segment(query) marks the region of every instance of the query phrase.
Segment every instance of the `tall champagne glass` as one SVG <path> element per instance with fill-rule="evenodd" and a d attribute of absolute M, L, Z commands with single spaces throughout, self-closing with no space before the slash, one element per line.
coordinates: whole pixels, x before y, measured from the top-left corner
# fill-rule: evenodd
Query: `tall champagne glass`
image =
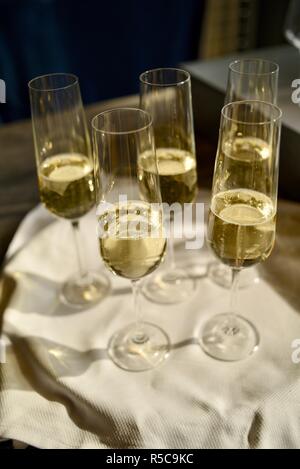
<path fill-rule="evenodd" d="M 162 303 L 175 303 L 183 301 L 190 297 L 195 288 L 195 282 L 184 269 L 176 266 L 174 251 L 174 211 L 182 209 L 184 204 L 194 202 L 197 192 L 197 177 L 191 91 L 191 84 L 189 72 L 177 69 L 164 68 L 147 71 L 140 76 L 140 106 L 152 115 L 154 130 L 157 160 L 162 199 L 170 207 L 175 207 L 171 211 L 168 265 L 146 283 L 143 289 L 145 296 L 150 300 Z M 143 197 L 151 202 L 151 193 L 148 182 L 153 170 L 153 161 L 146 153 L 140 160 L 141 169 L 144 175 Z"/>
<path fill-rule="evenodd" d="M 244 59 L 236 60 L 229 64 L 227 85 L 225 99 L 225 104 L 232 102 L 243 100 L 257 100 L 277 104 L 278 87 L 279 67 L 276 63 L 267 60 L 256 58 L 246 58 Z M 208 270 L 208 274 L 209 278 L 219 285 L 226 288 L 230 288 L 232 280 L 232 273 L 229 267 L 217 261 L 210 264 Z M 247 269 L 247 272 L 243 273 L 240 279 L 239 284 L 240 288 L 244 288 L 259 282 L 259 276 L 255 269 Z M 248 145 L 247 137 L 243 142 L 243 147 L 246 149 Z"/>
<path fill-rule="evenodd" d="M 79 228 L 79 219 L 91 210 L 95 203 L 95 193 L 93 171 L 93 160 L 90 142 L 81 97 L 78 78 L 71 74 L 59 73 L 37 77 L 29 82 L 29 89 L 31 105 L 33 131 L 40 197 L 42 202 L 49 211 L 59 217 L 70 220 L 74 235 L 78 274 L 67 281 L 62 287 L 61 296 L 66 303 L 75 307 L 83 307 L 96 303 L 109 292 L 109 279 L 101 273 L 87 271 L 84 264 Z"/>
<path fill-rule="evenodd" d="M 254 58 L 247 58 L 245 59 L 236 60 L 229 64 L 228 78 L 225 99 L 225 104 L 232 102 L 243 100 L 257 100 L 277 104 L 278 88 L 279 66 L 274 62 L 262 59 Z"/>
<path fill-rule="evenodd" d="M 258 101 L 241 101 L 226 105 L 222 110 L 218 148 L 216 158 L 207 233 L 208 242 L 212 250 L 219 260 L 232 269 L 232 279 L 231 300 L 229 312 L 215 316 L 207 321 L 202 328 L 200 341 L 203 349 L 207 354 L 219 360 L 232 361 L 244 359 L 258 348 L 258 334 L 255 328 L 249 321 L 238 314 L 236 300 L 239 274 L 242 269 L 255 265 L 267 259 L 272 251 L 275 240 L 275 232 L 277 201 L 279 147 L 281 124 L 281 111 L 276 105 Z M 246 149 L 243 143 L 246 138 L 248 143 Z"/>
<path fill-rule="evenodd" d="M 141 279 L 155 270 L 163 259 L 166 247 L 158 172 L 157 168 L 151 115 L 141 109 L 121 108 L 107 111 L 96 116 L 92 121 L 94 149 L 98 228 L 100 252 L 107 268 L 115 274 L 131 281 L 133 293 L 136 322 L 118 331 L 110 341 L 108 349 L 109 356 L 120 367 L 126 370 L 141 371 L 153 368 L 165 359 L 169 351 L 169 340 L 164 331 L 155 325 L 142 321 L 139 300 Z M 149 181 L 152 195 L 151 203 L 143 199 L 141 188 L 144 176 L 138 164 L 140 156 L 146 153 L 150 155 L 154 163 Z"/>

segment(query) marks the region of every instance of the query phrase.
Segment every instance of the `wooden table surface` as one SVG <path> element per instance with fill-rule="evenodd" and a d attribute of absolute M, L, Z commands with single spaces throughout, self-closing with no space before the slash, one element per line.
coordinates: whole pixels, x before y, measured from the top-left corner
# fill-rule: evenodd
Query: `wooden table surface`
<path fill-rule="evenodd" d="M 29 210 L 39 203 L 39 199 L 31 124 L 30 119 L 2 126 L 0 131 L 0 262 L 2 261 L 8 246 L 20 222 Z M 267 275 L 272 277 L 272 283 L 287 293 L 290 301 L 300 310 L 300 296 L 299 292 L 300 274 L 300 204 L 280 200 L 278 209 L 277 242 L 274 252 L 268 261 L 262 267 Z M 200 132 L 195 128 L 198 166 L 198 179 L 200 187 L 210 189 L 212 177 L 216 147 L 216 142 L 209 142 L 202 138 Z M 109 108 L 121 106 L 136 106 L 138 102 L 138 96 L 129 96 L 91 105 L 86 108 L 88 123 L 95 114 Z"/>

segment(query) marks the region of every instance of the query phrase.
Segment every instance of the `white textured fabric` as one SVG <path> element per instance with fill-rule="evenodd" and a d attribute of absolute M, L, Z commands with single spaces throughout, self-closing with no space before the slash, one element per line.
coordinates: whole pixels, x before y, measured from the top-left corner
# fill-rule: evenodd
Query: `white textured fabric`
<path fill-rule="evenodd" d="M 300 364 L 292 363 L 292 341 L 300 336 L 300 315 L 294 303 L 289 302 L 265 281 L 239 292 L 239 306 L 243 315 L 255 323 L 261 335 L 260 349 L 251 358 L 238 363 L 226 363 L 215 361 L 204 354 L 197 341 L 202 322 L 216 313 L 227 311 L 228 291 L 213 284 L 208 278 L 199 276 L 196 294 L 181 305 L 161 306 L 142 300 L 142 307 L 146 319 L 161 326 L 169 334 L 172 344 L 172 351 L 167 361 L 154 370 L 141 373 L 125 372 L 115 366 L 107 356 L 106 347 L 109 339 L 115 331 L 134 320 L 128 282 L 110 275 L 114 292 L 101 303 L 83 312 L 72 311 L 58 302 L 57 295 L 61 282 L 73 272 L 75 263 L 70 228 L 66 222 L 48 223 L 51 219 L 43 208 L 39 207 L 30 214 L 20 227 L 9 251 L 10 255 L 17 252 L 6 267 L 6 273 L 16 279 L 16 288 L 4 315 L 4 335 L 7 341 L 7 363 L 1 365 L 0 420 L 0 437 L 14 438 L 42 448 L 140 448 L 300 448 Z M 90 267 L 99 269 L 101 265 L 97 251 L 94 214 L 90 214 L 81 221 L 85 237 L 84 249 Z M 201 273 L 212 258 L 210 253 L 204 248 L 198 251 L 178 251 L 178 257 L 182 256 Z M 19 248 L 28 241 L 26 249 Z"/>

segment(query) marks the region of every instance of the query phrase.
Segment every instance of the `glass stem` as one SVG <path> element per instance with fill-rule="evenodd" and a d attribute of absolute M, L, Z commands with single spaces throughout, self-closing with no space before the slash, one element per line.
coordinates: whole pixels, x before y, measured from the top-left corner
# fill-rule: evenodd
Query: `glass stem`
<path fill-rule="evenodd" d="M 232 279 L 230 295 L 230 310 L 234 315 L 237 311 L 237 302 L 238 286 L 240 269 L 233 268 L 232 271 Z"/>
<path fill-rule="evenodd" d="M 84 267 L 84 263 L 81 254 L 81 241 L 80 228 L 79 221 L 74 219 L 71 223 L 74 237 L 75 250 L 76 252 L 77 264 L 80 277 L 83 278 L 85 277 L 87 272 L 86 271 Z"/>
<path fill-rule="evenodd" d="M 134 306 L 135 317 L 136 319 L 135 332 L 133 337 L 132 340 L 134 343 L 139 345 L 143 344 L 148 341 L 148 337 L 145 333 L 143 329 L 142 322 L 142 314 L 139 301 L 140 299 L 140 280 L 132 280 L 132 286 Z"/>
<path fill-rule="evenodd" d="M 238 284 L 240 269 L 232 268 L 232 279 L 230 295 L 230 312 L 227 316 L 225 323 L 222 328 L 223 332 L 228 336 L 232 336 L 236 335 L 239 331 L 237 324 L 236 318 L 237 308 L 237 302 Z"/>
<path fill-rule="evenodd" d="M 174 243 L 174 213 L 171 213 L 170 216 L 170 225 L 169 234 L 168 251 L 168 255 L 169 263 L 170 267 L 172 270 L 176 268 L 175 258 Z"/>

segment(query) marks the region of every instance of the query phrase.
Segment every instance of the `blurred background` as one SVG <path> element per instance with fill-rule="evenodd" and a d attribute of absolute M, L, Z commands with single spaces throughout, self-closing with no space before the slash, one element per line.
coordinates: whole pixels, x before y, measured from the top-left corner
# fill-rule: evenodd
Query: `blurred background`
<path fill-rule="evenodd" d="M 153 0 L 149 2 L 138 0 L 86 0 L 82 1 L 68 0 L 0 0 L 0 78 L 6 81 L 7 105 L 0 107 L 0 123 L 29 117 L 29 109 L 27 83 L 32 77 L 51 72 L 73 72 L 79 76 L 83 98 L 85 104 L 138 92 L 138 77 L 141 72 L 150 68 L 172 66 L 187 61 L 217 57 L 234 52 L 276 45 L 284 42 L 284 23 L 289 2 L 284 0 Z"/>

